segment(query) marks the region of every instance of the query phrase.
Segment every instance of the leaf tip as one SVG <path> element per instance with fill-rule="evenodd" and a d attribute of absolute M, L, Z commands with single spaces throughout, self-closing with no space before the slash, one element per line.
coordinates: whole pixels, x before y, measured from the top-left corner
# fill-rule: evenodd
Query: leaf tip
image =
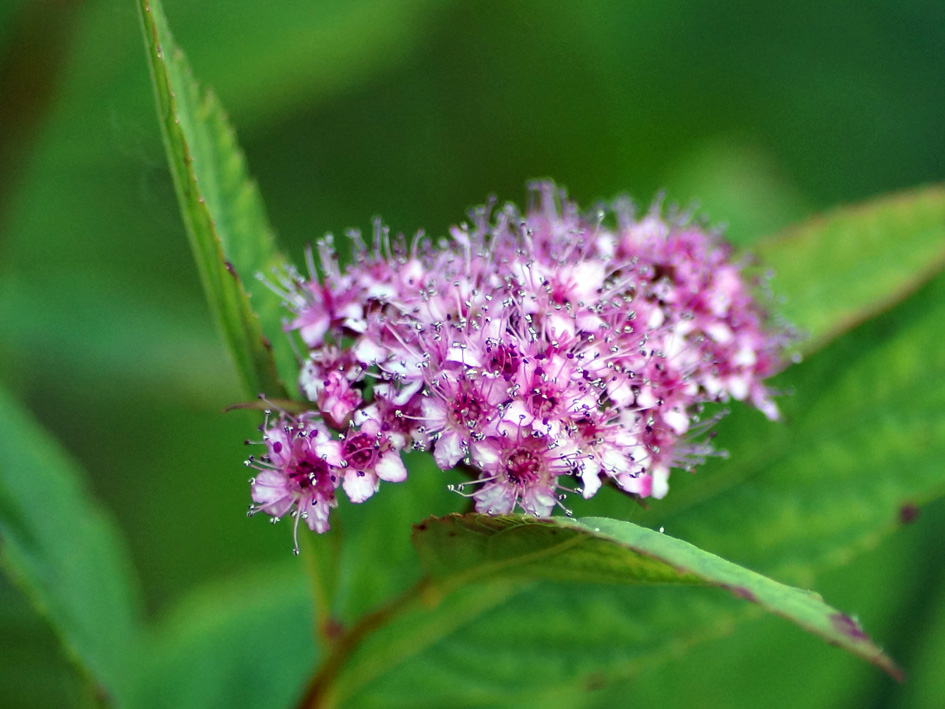
<path fill-rule="evenodd" d="M 836 631 L 856 641 L 868 641 L 869 639 L 855 620 L 846 614 L 838 612 L 830 615 L 830 620 L 833 627 Z"/>
<path fill-rule="evenodd" d="M 851 617 L 843 613 L 838 612 L 830 615 L 830 620 L 834 630 L 855 643 L 867 643 L 872 645 L 872 641 L 867 634 L 863 631 L 858 622 Z M 905 679 L 905 672 L 890 658 L 880 650 L 876 649 L 874 654 L 862 654 L 863 657 L 882 669 L 896 681 L 902 683 Z"/>

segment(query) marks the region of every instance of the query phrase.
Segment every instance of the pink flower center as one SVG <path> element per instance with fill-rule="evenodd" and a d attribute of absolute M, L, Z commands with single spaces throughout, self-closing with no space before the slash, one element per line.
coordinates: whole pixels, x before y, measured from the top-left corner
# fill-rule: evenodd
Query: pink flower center
<path fill-rule="evenodd" d="M 329 476 L 328 466 L 326 462 L 320 459 L 310 460 L 305 459 L 299 461 L 289 469 L 288 474 L 289 478 L 302 492 L 318 486 L 320 482 L 326 480 Z"/>
<path fill-rule="evenodd" d="M 377 453 L 379 447 L 375 437 L 362 432 L 350 437 L 345 440 L 343 447 L 343 454 L 346 461 L 353 467 L 358 470 L 372 470 L 375 465 Z"/>
<path fill-rule="evenodd" d="M 464 391 L 452 402 L 451 415 L 453 422 L 460 426 L 466 427 L 471 429 L 475 427 L 482 415 L 482 407 L 477 399 Z"/>
<path fill-rule="evenodd" d="M 487 349 L 488 357 L 485 363 L 486 368 L 494 374 L 502 376 L 504 379 L 509 380 L 514 376 L 518 369 L 520 359 L 520 355 L 514 349 L 503 344 L 499 344 L 495 346 Z"/>
<path fill-rule="evenodd" d="M 540 462 L 529 449 L 521 448 L 512 453 L 508 458 L 506 465 L 506 474 L 510 482 L 517 485 L 525 485 L 536 482 L 538 480 L 540 468 Z"/>
<path fill-rule="evenodd" d="M 531 394 L 529 402 L 530 409 L 534 416 L 546 421 L 556 413 L 558 406 L 558 400 L 553 391 L 544 391 L 540 389 Z"/>

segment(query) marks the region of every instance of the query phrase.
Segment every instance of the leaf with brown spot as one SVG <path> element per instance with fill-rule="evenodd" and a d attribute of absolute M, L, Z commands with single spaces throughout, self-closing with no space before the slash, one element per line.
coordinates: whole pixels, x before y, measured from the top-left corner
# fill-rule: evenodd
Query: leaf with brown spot
<path fill-rule="evenodd" d="M 865 634 L 852 619 L 827 605 L 817 594 L 782 584 L 675 538 L 625 521 L 602 518 L 567 519 L 555 518 L 544 520 L 514 516 L 492 517 L 476 514 L 456 515 L 428 519 L 424 530 L 415 527 L 414 541 L 425 569 L 446 586 L 498 579 L 548 579 L 558 581 L 637 584 L 702 584 L 720 587 L 740 599 L 747 600 L 872 663 L 899 680 L 902 671 Z"/>

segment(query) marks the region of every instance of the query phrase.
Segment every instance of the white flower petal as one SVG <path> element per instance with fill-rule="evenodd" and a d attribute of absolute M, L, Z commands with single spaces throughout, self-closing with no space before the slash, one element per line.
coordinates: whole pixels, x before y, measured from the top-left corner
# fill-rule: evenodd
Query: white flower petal
<path fill-rule="evenodd" d="M 586 461 L 584 469 L 580 475 L 583 484 L 582 495 L 586 500 L 592 497 L 601 487 L 601 482 L 599 473 L 600 469 L 597 464 Z"/>
<path fill-rule="evenodd" d="M 434 458 L 439 468 L 443 470 L 449 470 L 455 466 L 463 456 L 464 451 L 462 443 L 463 439 L 454 431 L 450 429 L 446 429 L 440 438 L 436 443 L 434 451 Z"/>
<path fill-rule="evenodd" d="M 344 474 L 343 487 L 345 492 L 349 499 L 354 503 L 360 503 L 371 497 L 377 489 L 378 479 L 373 473 L 350 470 Z"/>
<path fill-rule="evenodd" d="M 394 450 L 390 450 L 380 457 L 375 466 L 375 472 L 380 479 L 389 482 L 401 482 L 407 478 L 407 471 L 399 453 Z"/>
<path fill-rule="evenodd" d="M 515 501 L 515 493 L 509 488 L 497 483 L 492 483 L 485 486 L 473 495 L 476 500 L 476 509 L 479 513 L 494 515 L 501 515 L 508 514 L 512 511 Z"/>

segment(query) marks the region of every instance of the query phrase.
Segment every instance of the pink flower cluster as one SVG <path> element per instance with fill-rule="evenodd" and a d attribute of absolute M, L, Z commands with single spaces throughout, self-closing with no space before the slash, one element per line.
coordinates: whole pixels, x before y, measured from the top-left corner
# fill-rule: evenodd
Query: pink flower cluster
<path fill-rule="evenodd" d="M 452 228 L 449 239 L 432 240 L 420 235 L 409 244 L 377 224 L 371 246 L 354 233 L 356 257 L 352 266 L 341 269 L 330 238 L 319 243 L 321 280 L 310 254 L 308 279 L 295 272 L 284 275 L 279 289 L 294 315 L 287 328 L 298 331 L 307 349 L 299 384 L 313 411 L 294 417 L 284 413 L 263 427 L 266 455 L 250 462 L 259 471 L 252 484 L 253 508 L 278 518 L 290 514 L 317 532 L 325 532 L 339 486 L 353 503 L 368 499 L 383 481 L 400 482 L 408 475 L 399 455 L 403 449 L 431 450 L 440 469 L 460 466 L 475 476 L 469 486 L 477 511 L 489 514 L 525 513 L 547 517 L 570 490 L 591 498 L 605 482 L 639 498 L 665 496 L 671 467 L 697 464 L 712 449 L 697 437 L 707 426 L 696 421 L 705 401 L 748 400 L 773 420 L 779 415 L 762 380 L 777 370 L 784 336 L 770 330 L 730 252 L 715 235 L 685 219 L 667 220 L 655 210 L 639 219 L 623 201 L 586 217 L 552 183 L 535 184 L 532 208 L 523 215 L 513 206 L 475 210 L 472 224 Z"/>

